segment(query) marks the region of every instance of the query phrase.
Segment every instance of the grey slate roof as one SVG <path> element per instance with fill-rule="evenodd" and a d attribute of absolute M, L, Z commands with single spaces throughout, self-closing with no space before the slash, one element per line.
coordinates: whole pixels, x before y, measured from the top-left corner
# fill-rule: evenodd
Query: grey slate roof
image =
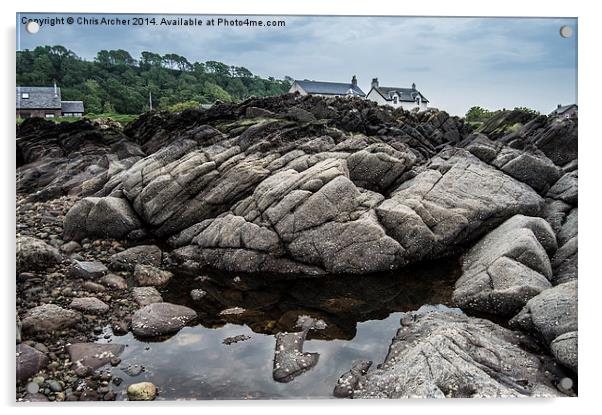
<path fill-rule="evenodd" d="M 364 98 L 366 94 L 358 87 L 354 86 L 350 83 L 346 83 L 324 82 L 320 81 L 298 80 L 294 81 L 309 94 L 338 95 L 348 95 L 350 88 L 353 92 L 353 94 Z"/>
<path fill-rule="evenodd" d="M 61 101 L 62 111 L 64 113 L 83 113 L 84 111 L 84 106 L 83 101 Z"/>
<path fill-rule="evenodd" d="M 577 106 L 576 104 L 570 104 L 568 105 L 560 106 L 550 113 L 550 115 L 557 115 L 562 114 L 568 110 L 574 107 L 578 107 Z"/>
<path fill-rule="evenodd" d="M 405 102 L 415 102 L 417 96 L 420 96 L 422 101 L 427 103 L 429 102 L 424 95 L 417 90 L 411 88 L 389 87 L 380 86 L 374 88 L 388 101 L 392 101 L 395 92 L 399 95 L 400 101 Z"/>
<path fill-rule="evenodd" d="M 54 87 L 16 87 L 16 109 L 61 109 L 61 97 L 60 88 L 57 88 L 57 94 L 55 95 Z M 29 98 L 25 99 L 22 98 L 22 93 L 29 93 Z"/>

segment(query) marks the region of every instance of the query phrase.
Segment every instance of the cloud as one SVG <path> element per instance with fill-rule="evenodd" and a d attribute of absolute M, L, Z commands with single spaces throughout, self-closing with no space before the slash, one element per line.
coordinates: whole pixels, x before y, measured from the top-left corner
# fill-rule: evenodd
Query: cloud
<path fill-rule="evenodd" d="M 561 25 L 568 24 L 577 29 L 577 19 L 524 18 L 450 18 L 404 17 L 248 16 L 252 19 L 286 20 L 286 26 L 278 28 L 222 27 L 186 27 L 144 26 L 132 27 L 64 26 L 46 27 L 36 36 L 26 34 L 18 23 L 22 49 L 48 44 L 62 44 L 86 59 L 92 59 L 99 49 L 126 49 L 136 57 L 144 50 L 162 53 L 178 53 L 193 61 L 219 60 L 232 65 L 243 66 L 260 75 L 281 78 L 286 75 L 303 79 L 346 81 L 354 74 L 358 76 L 360 86 L 367 91 L 371 78 L 378 77 L 382 85 L 409 86 L 414 81 L 433 105 L 461 115 L 472 105 L 483 105 L 492 109 L 525 105 L 547 113 L 558 103 L 576 102 L 576 38 L 562 39 L 557 32 Z"/>

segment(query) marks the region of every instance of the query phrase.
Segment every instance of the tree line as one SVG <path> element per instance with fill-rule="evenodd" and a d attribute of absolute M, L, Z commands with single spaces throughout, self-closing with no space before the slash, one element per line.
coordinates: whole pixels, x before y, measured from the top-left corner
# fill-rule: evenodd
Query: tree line
<path fill-rule="evenodd" d="M 479 106 L 472 106 L 467 112 L 465 116 L 466 121 L 473 122 L 484 122 L 488 120 L 500 112 L 505 110 L 499 110 L 491 111 L 487 109 L 483 108 Z M 515 107 L 514 110 L 518 110 L 531 113 L 535 115 L 541 114 L 537 111 L 526 107 Z"/>
<path fill-rule="evenodd" d="M 218 61 L 190 62 L 184 57 L 173 53 L 162 55 L 147 51 L 142 52 L 140 58 L 135 60 L 127 50 L 100 50 L 93 61 L 84 60 L 63 46 L 39 46 L 32 50 L 17 51 L 16 60 L 17 86 L 49 86 L 56 82 L 61 88 L 62 100 L 83 100 L 87 113 L 139 114 L 150 109 L 149 95 L 152 96 L 152 107 L 162 109 L 192 107 L 202 104 L 211 104 L 216 101 L 237 102 L 252 96 L 262 97 L 286 93 L 290 87 L 290 78 L 281 81 L 272 77 L 262 78 L 243 67 L 231 66 Z"/>

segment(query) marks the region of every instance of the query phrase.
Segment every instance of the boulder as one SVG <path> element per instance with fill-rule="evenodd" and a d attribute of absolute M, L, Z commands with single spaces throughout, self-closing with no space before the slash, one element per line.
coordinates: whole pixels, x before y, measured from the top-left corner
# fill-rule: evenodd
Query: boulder
<path fill-rule="evenodd" d="M 578 320 L 577 293 L 578 284 L 577 280 L 573 280 L 546 290 L 529 300 L 523 309 L 515 316 L 510 321 L 510 326 L 514 328 L 521 329 L 529 333 L 533 333 L 539 335 L 548 345 L 560 335 L 571 332 L 577 331 Z"/>
<path fill-rule="evenodd" d="M 81 314 L 75 311 L 66 309 L 54 304 L 45 304 L 32 308 L 26 312 L 21 321 L 23 330 L 35 333 L 50 333 L 54 331 L 61 330 L 71 327 L 78 323 L 81 319 Z"/>
<path fill-rule="evenodd" d="M 57 264 L 62 261 L 62 256 L 58 250 L 41 240 L 31 237 L 21 236 L 16 239 L 16 270 L 17 274 L 22 272 L 31 271 L 40 271 Z"/>
<path fill-rule="evenodd" d="M 138 305 L 142 307 L 150 304 L 163 302 L 162 296 L 158 290 L 154 287 L 132 287 L 132 296 Z"/>
<path fill-rule="evenodd" d="M 114 271 L 134 271 L 134 269 L 137 264 L 144 265 L 149 265 L 157 267 L 161 265 L 162 253 L 158 247 L 154 245 L 140 245 L 125 250 L 111 256 L 109 260 L 109 268 Z"/>
<path fill-rule="evenodd" d="M 574 170 L 563 175 L 549 190 L 546 196 L 555 200 L 559 200 L 571 205 L 576 205 L 578 201 L 578 170 Z"/>
<path fill-rule="evenodd" d="M 145 306 L 135 312 L 132 316 L 132 320 L 131 327 L 134 334 L 140 337 L 153 337 L 172 334 L 178 331 L 197 317 L 196 312 L 188 307 L 167 303 L 154 303 Z"/>
<path fill-rule="evenodd" d="M 127 200 L 115 197 L 87 197 L 77 202 L 64 217 L 64 239 L 69 240 L 80 240 L 86 238 L 93 237 L 123 239 L 131 232 L 135 230 L 140 229 L 142 225 L 137 215 L 131 207 Z"/>
<path fill-rule="evenodd" d="M 95 297 L 82 297 L 73 299 L 69 307 L 76 310 L 86 313 L 93 314 L 103 314 L 109 311 L 109 306 L 105 303 L 99 299 Z"/>
<path fill-rule="evenodd" d="M 553 253 L 556 249 L 556 238 L 549 224 L 543 219 L 516 215 L 486 235 L 462 257 L 462 275 L 456 282 L 452 301 L 460 308 L 471 311 L 506 316 L 513 316 L 534 296 L 551 287 L 552 270 L 547 251 Z"/>
<path fill-rule="evenodd" d="M 173 276 L 171 272 L 159 269 L 153 266 L 149 265 L 145 265 L 137 264 L 134 270 L 134 278 L 139 285 L 144 286 L 162 286 L 166 284 L 170 281 Z"/>
<path fill-rule="evenodd" d="M 479 397 L 498 398 L 505 397 L 560 396 L 548 372 L 552 366 L 550 359 L 533 351 L 537 349 L 536 343 L 526 336 L 499 326 L 487 320 L 469 317 L 459 311 L 441 306 L 435 307 L 423 306 L 419 311 L 402 314 L 401 327 L 393 339 L 384 362 L 376 369 L 360 377 L 353 391 L 353 398 L 410 398 Z"/>
<path fill-rule="evenodd" d="M 577 237 L 573 237 L 560 247 L 552 259 L 553 275 L 552 281 L 554 285 L 561 284 L 578 278 L 578 241 Z"/>
<path fill-rule="evenodd" d="M 21 343 L 16 346 L 16 377 L 17 383 L 23 382 L 47 366 L 49 361 L 47 355 L 32 347 L 26 344 Z"/>

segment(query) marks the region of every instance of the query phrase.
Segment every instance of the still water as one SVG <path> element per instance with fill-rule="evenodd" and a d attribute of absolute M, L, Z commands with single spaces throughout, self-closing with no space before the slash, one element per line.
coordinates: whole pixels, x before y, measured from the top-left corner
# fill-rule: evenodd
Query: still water
<path fill-rule="evenodd" d="M 399 326 L 401 312 L 415 310 L 425 304 L 449 304 L 453 285 L 458 276 L 457 261 L 444 261 L 383 275 L 333 277 L 287 281 L 277 281 L 239 275 L 206 275 L 200 276 L 180 275 L 162 291 L 164 300 L 193 307 L 200 314 L 197 323 L 166 339 L 150 341 L 137 339 L 130 333 L 101 340 L 127 345 L 121 357 L 123 363 L 112 369 L 113 376 L 123 378 L 123 383 L 114 389 L 120 392 L 118 399 L 125 399 L 125 390 L 128 384 L 145 381 L 153 382 L 159 389 L 158 399 L 285 399 L 332 398 L 332 391 L 339 377 L 350 368 L 354 359 L 374 360 L 374 367 L 385 358 L 391 340 Z M 324 320 L 328 326 L 325 330 L 311 331 L 303 351 L 320 353 L 317 365 L 288 383 L 279 383 L 271 379 L 276 333 L 283 331 L 297 331 L 295 323 L 299 315 L 310 315 Z M 193 301 L 188 293 L 193 289 L 202 289 L 206 294 L 202 301 Z M 220 315 L 220 311 L 233 307 L 243 308 L 244 312 L 234 315 Z M 245 334 L 249 339 L 224 345 L 224 339 Z M 144 367 L 138 375 L 126 369 Z"/>

